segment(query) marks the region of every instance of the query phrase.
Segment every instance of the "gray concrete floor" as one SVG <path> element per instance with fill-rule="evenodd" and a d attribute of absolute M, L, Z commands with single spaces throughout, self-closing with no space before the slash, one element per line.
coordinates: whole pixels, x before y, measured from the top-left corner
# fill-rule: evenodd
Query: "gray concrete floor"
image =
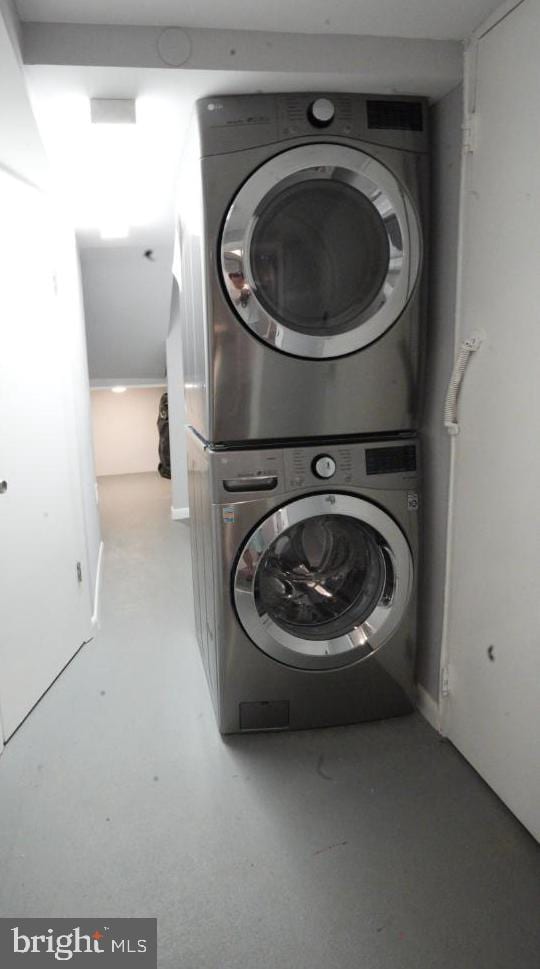
<path fill-rule="evenodd" d="M 80 653 L 10 741 L 0 762 L 0 914 L 24 916 L 157 916 L 161 969 L 452 969 L 533 969 L 540 964 L 540 859 L 537 845 L 454 749 L 417 716 L 387 722 L 290 734 L 251 735 L 222 740 L 216 729 L 194 637 L 188 524 L 169 521 L 169 486 L 155 475 L 137 475 L 100 480 L 105 543 L 101 632 Z"/>

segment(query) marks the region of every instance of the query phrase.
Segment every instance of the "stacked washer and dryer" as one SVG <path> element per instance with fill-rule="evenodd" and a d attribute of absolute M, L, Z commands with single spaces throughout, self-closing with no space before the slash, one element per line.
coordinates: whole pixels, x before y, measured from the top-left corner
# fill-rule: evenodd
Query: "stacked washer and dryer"
<path fill-rule="evenodd" d="M 425 100 L 356 95 L 278 94 L 221 97 L 199 101 L 185 156 L 179 203 L 179 241 L 191 526 L 197 635 L 219 726 L 222 733 L 342 724 L 402 714 L 413 709 L 419 490 L 417 442 L 420 346 L 425 297 L 422 261 L 429 164 Z"/>

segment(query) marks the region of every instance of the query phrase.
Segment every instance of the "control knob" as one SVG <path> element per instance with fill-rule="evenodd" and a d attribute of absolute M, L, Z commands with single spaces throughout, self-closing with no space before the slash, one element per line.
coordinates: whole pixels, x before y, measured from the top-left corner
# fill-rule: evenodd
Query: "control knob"
<path fill-rule="evenodd" d="M 312 469 L 315 476 L 321 479 L 329 479 L 335 474 L 336 468 L 336 464 L 334 460 L 331 456 L 323 454 L 316 457 L 315 458 L 312 463 Z"/>
<path fill-rule="evenodd" d="M 324 98 L 318 98 L 310 104 L 308 111 L 308 117 L 311 123 L 317 127 L 325 127 L 331 123 L 334 117 L 335 109 L 334 105 L 330 99 Z"/>

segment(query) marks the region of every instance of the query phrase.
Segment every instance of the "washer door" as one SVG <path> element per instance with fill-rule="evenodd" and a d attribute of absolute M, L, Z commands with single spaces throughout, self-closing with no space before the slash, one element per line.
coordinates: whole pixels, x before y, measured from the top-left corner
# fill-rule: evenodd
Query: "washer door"
<path fill-rule="evenodd" d="M 419 274 L 421 259 L 421 232 L 413 203 L 392 173 L 381 162 L 358 150 L 328 143 L 291 148 L 263 165 L 243 185 L 232 204 L 225 220 L 221 245 L 221 269 L 225 288 L 235 311 L 247 328 L 271 346 L 292 355 L 318 359 L 345 355 L 369 345 L 394 324 L 408 303 Z"/>
<path fill-rule="evenodd" d="M 316 670 L 342 667 L 368 657 L 385 643 L 400 624 L 408 604 L 413 578 L 413 563 L 408 543 L 399 527 L 386 513 L 366 500 L 342 494 L 318 494 L 293 501 L 266 518 L 251 535 L 241 551 L 234 576 L 234 599 L 240 621 L 248 635 L 257 646 L 271 657 L 293 667 Z"/>

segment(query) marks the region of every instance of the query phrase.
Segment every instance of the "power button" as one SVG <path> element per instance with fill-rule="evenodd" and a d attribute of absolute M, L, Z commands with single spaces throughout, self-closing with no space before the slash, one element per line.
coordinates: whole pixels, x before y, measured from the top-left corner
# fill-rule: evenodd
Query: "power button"
<path fill-rule="evenodd" d="M 312 461 L 312 469 L 315 476 L 321 479 L 329 479 L 335 474 L 336 468 L 336 464 L 333 458 L 328 455 L 319 455 Z"/>

